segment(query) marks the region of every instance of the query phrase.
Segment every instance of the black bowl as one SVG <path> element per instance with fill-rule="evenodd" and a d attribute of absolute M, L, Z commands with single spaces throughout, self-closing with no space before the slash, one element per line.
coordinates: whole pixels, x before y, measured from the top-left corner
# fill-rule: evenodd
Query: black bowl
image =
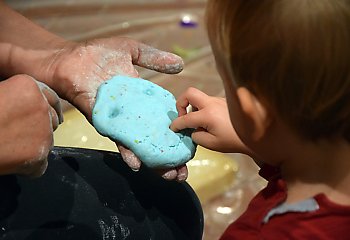
<path fill-rule="evenodd" d="M 49 166 L 46 172 L 41 178 L 31 179 L 11 175 L 0 177 L 0 239 L 25 240 L 87 239 L 117 240 L 121 239 L 174 240 L 185 239 L 198 240 L 202 239 L 203 229 L 203 213 L 199 200 L 190 186 L 186 183 L 180 183 L 173 181 L 166 181 L 144 166 L 139 172 L 134 172 L 123 162 L 119 153 L 87 149 L 55 147 L 49 157 Z"/>

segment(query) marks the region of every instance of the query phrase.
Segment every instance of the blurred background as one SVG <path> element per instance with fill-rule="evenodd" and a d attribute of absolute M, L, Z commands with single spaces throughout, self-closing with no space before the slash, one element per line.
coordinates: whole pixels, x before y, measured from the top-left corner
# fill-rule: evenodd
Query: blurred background
<path fill-rule="evenodd" d="M 175 75 L 166 75 L 143 69 L 138 68 L 141 77 L 149 80 L 165 88 L 177 96 L 191 86 L 199 89 L 210 95 L 225 97 L 223 85 L 215 68 L 215 64 L 207 36 L 204 18 L 205 0 L 65 0 L 6 0 L 8 4 L 25 16 L 48 30 L 69 40 L 80 41 L 101 37 L 120 36 L 131 37 L 154 47 L 180 55 L 185 60 L 185 68 L 182 73 Z M 257 175 L 258 169 L 248 157 L 238 154 L 224 154 L 215 152 L 199 147 L 194 159 L 188 163 L 189 171 L 189 177 L 188 182 L 196 192 L 202 204 L 205 218 L 204 240 L 218 239 L 227 226 L 243 212 L 249 201 L 266 183 Z M 98 134 L 78 111 L 65 102 L 65 122 L 55 131 L 55 145 L 117 151 L 114 143 Z"/>

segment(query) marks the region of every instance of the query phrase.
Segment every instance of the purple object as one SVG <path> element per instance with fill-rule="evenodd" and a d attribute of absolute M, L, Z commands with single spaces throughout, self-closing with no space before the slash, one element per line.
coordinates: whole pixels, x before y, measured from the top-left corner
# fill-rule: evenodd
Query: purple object
<path fill-rule="evenodd" d="M 195 22 L 185 22 L 181 21 L 180 24 L 182 27 L 197 27 L 198 24 Z"/>
<path fill-rule="evenodd" d="M 185 15 L 181 18 L 180 25 L 180 26 L 185 27 L 197 27 L 198 24 L 196 20 L 195 22 L 195 19 L 190 15 Z"/>

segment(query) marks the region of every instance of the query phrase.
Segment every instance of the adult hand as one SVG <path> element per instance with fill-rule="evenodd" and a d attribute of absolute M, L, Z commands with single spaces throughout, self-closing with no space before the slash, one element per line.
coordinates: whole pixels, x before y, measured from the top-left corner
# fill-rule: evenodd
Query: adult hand
<path fill-rule="evenodd" d="M 0 117 L 0 174 L 17 174 L 26 175 L 34 177 L 41 176 L 45 171 L 47 167 L 47 156 L 53 144 L 53 132 L 63 120 L 59 98 L 56 93 L 43 83 L 36 82 L 33 78 L 26 75 L 17 75 L 0 82 L 0 108 L 2 113 Z"/>
<path fill-rule="evenodd" d="M 0 34 L 0 75 L 10 77 L 23 72 L 46 84 L 59 94 L 62 98 L 67 100 L 80 110 L 90 122 L 97 89 L 101 83 L 115 75 L 126 75 L 137 78 L 138 74 L 133 65 L 136 65 L 161 72 L 168 73 L 178 73 L 183 69 L 182 59 L 172 54 L 163 52 L 127 38 L 116 38 L 101 39 L 80 43 L 70 42 L 50 32 L 14 11 L 0 0 L 0 20 L 2 32 L 7 34 Z M 129 165 L 136 167 L 140 165 L 140 161 L 130 152 L 122 148 L 121 151 L 124 156 L 128 155 L 127 161 L 133 159 Z M 185 172 L 183 167 L 175 171 L 177 175 Z"/>
<path fill-rule="evenodd" d="M 87 118 L 91 122 L 92 107 L 94 106 L 97 90 L 101 83 L 116 75 L 124 75 L 134 77 L 139 76 L 134 66 L 135 65 L 165 73 L 179 73 L 183 68 L 183 62 L 181 58 L 173 54 L 161 51 L 133 40 L 126 38 L 109 38 L 94 40 L 83 44 L 71 43 L 67 44 L 64 48 L 51 57 L 47 59 L 46 69 L 47 79 L 52 79 L 51 85 L 61 97 L 67 100 L 80 110 Z M 187 179 L 187 168 L 185 165 L 174 169 L 160 170 L 161 174 L 165 179 L 176 179 L 180 181 Z M 133 153 L 124 147 L 117 143 L 120 152 L 124 160 L 132 169 L 137 170 L 140 168 L 141 162 Z"/>
<path fill-rule="evenodd" d="M 46 79 L 52 79 L 50 85 L 61 97 L 67 100 L 80 110 L 91 122 L 91 115 L 98 87 L 105 81 L 116 75 L 124 75 L 134 77 L 139 77 L 138 73 L 134 65 L 137 65 L 149 69 L 165 73 L 179 73 L 183 68 L 183 62 L 181 58 L 173 54 L 165 52 L 159 50 L 133 40 L 126 38 L 109 38 L 105 39 L 99 39 L 80 44 L 78 43 L 68 43 L 59 51 L 46 60 L 45 68 L 46 75 Z"/>
<path fill-rule="evenodd" d="M 178 131 L 187 128 L 192 128 L 196 129 L 192 134 L 193 141 L 206 148 L 222 152 L 242 152 L 245 146 L 237 135 L 231 123 L 227 106 L 226 100 L 223 98 L 209 96 L 200 90 L 194 88 L 190 88 L 178 97 L 176 106 L 180 116 L 173 121 L 170 127 L 173 131 Z M 187 113 L 187 108 L 190 104 L 194 110 L 194 111 Z"/>
<path fill-rule="evenodd" d="M 188 176 L 188 170 L 186 165 L 185 164 L 175 168 L 165 169 L 154 169 L 157 173 L 165 179 L 168 180 L 176 180 L 181 182 L 186 180 Z M 136 171 L 138 171 L 141 166 L 141 162 L 137 156 L 131 151 L 123 146 L 119 144 L 117 144 L 120 153 L 121 153 L 123 160 L 127 163 L 130 168 Z"/>

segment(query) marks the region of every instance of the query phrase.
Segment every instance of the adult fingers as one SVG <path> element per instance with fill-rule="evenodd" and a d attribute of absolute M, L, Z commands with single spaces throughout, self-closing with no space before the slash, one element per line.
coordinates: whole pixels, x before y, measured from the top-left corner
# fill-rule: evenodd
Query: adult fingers
<path fill-rule="evenodd" d="M 174 168 L 166 169 L 155 169 L 156 172 L 166 180 L 176 180 L 180 182 L 184 181 L 187 179 L 188 175 L 188 169 L 186 165 L 185 164 Z"/>
<path fill-rule="evenodd" d="M 116 144 L 121 155 L 124 161 L 132 170 L 137 171 L 139 170 L 141 166 L 141 162 L 135 154 L 127 148 L 120 144 L 121 143 L 116 143 Z"/>
<path fill-rule="evenodd" d="M 39 159 L 28 161 L 24 162 L 26 163 L 20 167 L 21 168 L 17 170 L 17 173 L 24 176 L 36 178 L 42 176 L 45 172 L 48 166 L 48 159 L 49 149 L 43 148 L 42 155 Z"/>
<path fill-rule="evenodd" d="M 49 114 L 51 119 L 52 129 L 53 131 L 57 129 L 60 123 L 59 116 L 57 114 L 56 110 L 52 107 L 50 106 Z"/>
<path fill-rule="evenodd" d="M 184 165 L 177 167 L 177 181 L 180 181 L 181 182 L 186 180 L 188 176 L 188 169 L 186 165 L 184 163 Z"/>
<path fill-rule="evenodd" d="M 173 74 L 181 72 L 183 69 L 184 63 L 181 57 L 171 53 L 162 51 L 144 44 L 136 42 L 137 46 L 137 51 L 132 56 L 133 64 L 149 69 L 164 73 Z"/>
<path fill-rule="evenodd" d="M 51 117 L 53 118 L 57 117 L 59 121 L 55 120 L 52 122 L 57 122 L 59 123 L 57 125 L 63 122 L 63 115 L 61 103 L 59 98 L 56 92 L 54 91 L 49 87 L 45 84 L 41 82 L 35 80 L 42 93 L 52 108 L 50 111 L 51 113 Z"/>
<path fill-rule="evenodd" d="M 30 177 L 36 178 L 41 176 L 45 173 L 48 166 L 48 161 L 47 158 L 43 159 L 40 163 L 39 161 L 40 165 L 37 166 L 34 171 L 30 172 L 30 173 L 26 175 Z"/>
<path fill-rule="evenodd" d="M 170 169 L 155 169 L 154 171 L 159 175 L 166 180 L 173 180 L 177 178 L 177 170 L 176 168 L 172 168 Z"/>
<path fill-rule="evenodd" d="M 188 170 L 186 165 L 183 165 L 176 168 L 168 169 L 155 169 L 155 171 L 165 179 L 167 180 L 171 180 L 184 181 L 187 179 L 188 175 Z M 118 143 L 117 142 L 117 146 L 121 155 L 123 159 L 129 167 L 135 171 L 139 170 L 141 166 L 141 162 L 134 153 L 122 145 Z"/>

